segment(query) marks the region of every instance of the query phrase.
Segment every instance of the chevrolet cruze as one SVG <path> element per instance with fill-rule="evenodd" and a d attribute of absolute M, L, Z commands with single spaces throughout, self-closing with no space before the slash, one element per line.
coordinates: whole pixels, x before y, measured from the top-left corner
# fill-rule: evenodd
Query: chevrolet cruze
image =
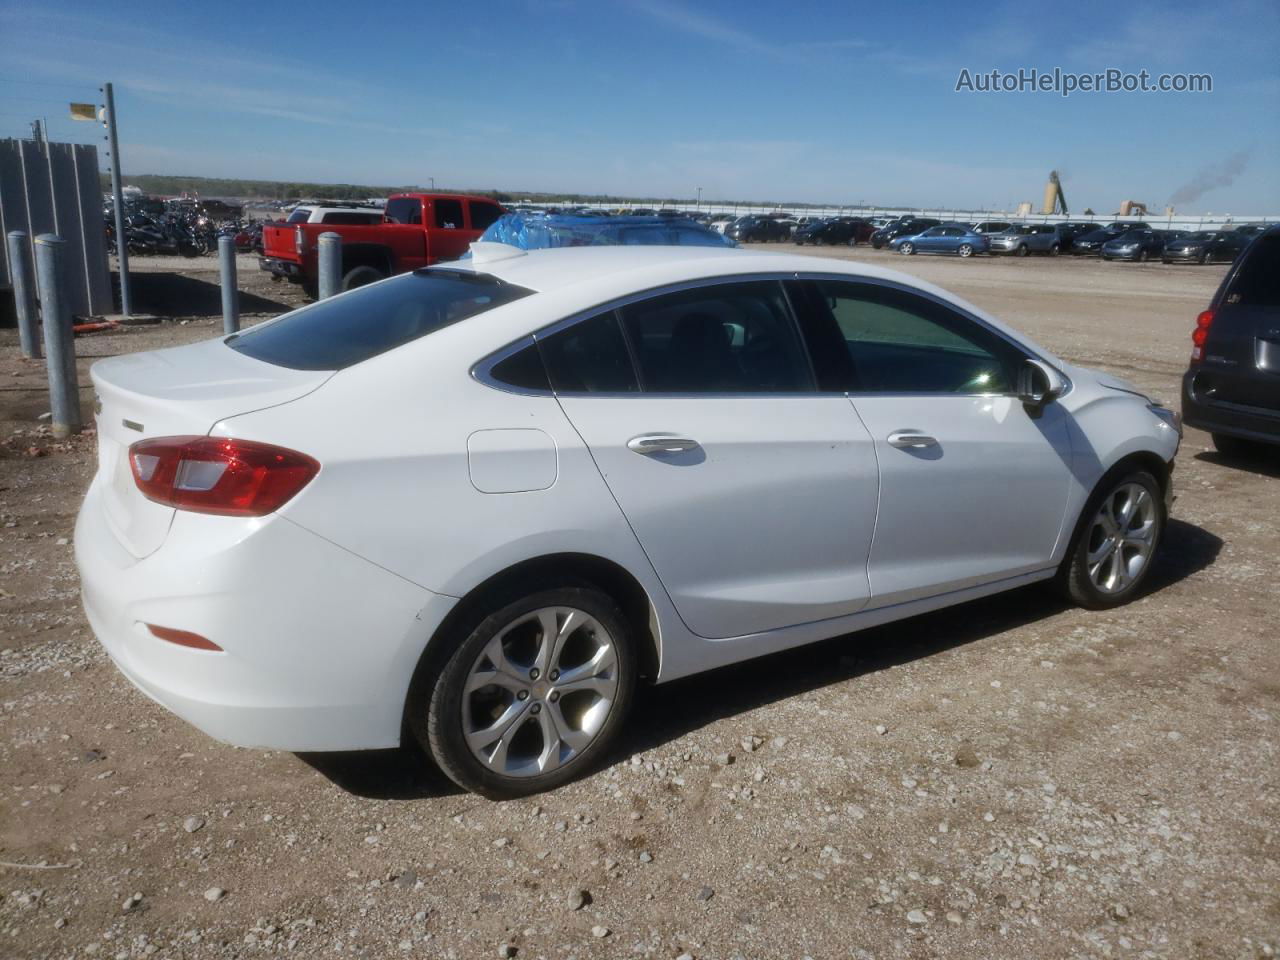
<path fill-rule="evenodd" d="M 551 788 L 591 767 L 623 725 L 637 680 L 660 682 L 1043 580 L 1090 609 L 1122 604 L 1141 590 L 1164 531 L 1180 427 L 1176 417 L 1122 381 L 1067 364 L 968 303 L 910 277 L 864 264 L 724 249 L 595 247 L 532 251 L 480 243 L 470 260 L 420 270 L 319 302 L 229 337 L 95 364 L 100 462 L 77 522 L 75 545 L 88 621 L 121 671 L 146 694 L 213 737 L 243 746 L 315 751 L 389 747 L 415 739 L 459 785 L 496 798 Z"/>

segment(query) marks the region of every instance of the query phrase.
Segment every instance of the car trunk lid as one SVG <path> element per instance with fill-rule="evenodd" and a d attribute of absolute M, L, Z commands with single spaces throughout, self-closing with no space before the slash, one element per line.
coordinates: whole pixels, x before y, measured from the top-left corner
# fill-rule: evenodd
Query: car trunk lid
<path fill-rule="evenodd" d="M 135 484 L 129 460 L 129 447 L 140 440 L 163 436 L 206 435 L 218 420 L 290 402 L 316 389 L 332 375 L 332 371 L 301 371 L 267 364 L 230 349 L 222 339 L 187 346 L 112 358 L 95 364 L 91 372 L 96 394 L 95 404 L 99 442 L 98 482 L 102 485 L 104 508 L 109 526 L 123 546 L 136 558 L 145 557 L 163 545 L 175 509 L 146 499 Z"/>

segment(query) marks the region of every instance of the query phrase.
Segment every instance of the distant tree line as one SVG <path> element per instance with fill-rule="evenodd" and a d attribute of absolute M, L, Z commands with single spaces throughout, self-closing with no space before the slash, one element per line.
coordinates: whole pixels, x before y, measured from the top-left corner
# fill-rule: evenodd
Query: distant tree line
<path fill-rule="evenodd" d="M 341 183 L 293 182 L 228 178 L 143 174 L 125 177 L 125 184 L 137 187 L 149 195 L 175 196 L 184 193 L 197 193 L 204 197 L 229 197 L 266 200 L 293 200 L 307 198 L 342 200 L 359 200 L 382 197 L 399 192 L 419 192 L 428 189 L 420 184 L 395 186 Z M 684 205 L 692 203 L 692 198 L 639 197 L 604 194 L 554 193 L 508 190 L 438 187 L 442 192 L 459 192 L 490 197 L 501 203 L 529 201 L 538 204 L 570 204 L 593 203 L 607 204 Z M 704 205 L 741 203 L 752 206 L 775 206 L 772 201 L 730 201 L 704 199 Z M 103 192 L 110 192 L 110 175 L 101 174 Z M 802 208 L 824 205 L 804 203 L 787 203 L 788 207 Z"/>

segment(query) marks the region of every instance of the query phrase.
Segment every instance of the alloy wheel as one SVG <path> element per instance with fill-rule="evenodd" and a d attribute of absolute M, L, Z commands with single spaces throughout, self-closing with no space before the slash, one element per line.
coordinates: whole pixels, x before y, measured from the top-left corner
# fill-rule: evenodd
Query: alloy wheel
<path fill-rule="evenodd" d="M 1086 563 L 1088 575 L 1094 586 L 1103 594 L 1116 594 L 1123 591 L 1143 574 L 1152 556 L 1158 524 L 1157 506 L 1149 491 L 1139 483 L 1130 482 L 1120 485 L 1103 500 L 1088 532 Z"/>
<path fill-rule="evenodd" d="M 470 668 L 462 696 L 462 727 L 465 742 L 477 760 L 490 771 L 506 777 L 532 777 L 552 772 L 586 750 L 601 731 L 619 694 L 619 663 L 615 641 L 597 619 L 574 607 L 542 607 L 516 618 L 489 641 Z"/>

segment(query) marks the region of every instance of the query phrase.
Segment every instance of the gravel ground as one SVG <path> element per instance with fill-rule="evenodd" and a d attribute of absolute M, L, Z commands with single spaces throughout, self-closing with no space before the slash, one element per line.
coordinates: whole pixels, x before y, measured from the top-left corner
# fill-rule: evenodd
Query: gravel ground
<path fill-rule="evenodd" d="M 0 957 L 454 957 L 585 958 L 1270 957 L 1280 945 L 1280 853 L 1276 567 L 1280 467 L 1219 458 L 1201 432 L 1189 431 L 1178 460 L 1176 512 L 1147 597 L 1106 614 L 1070 609 L 1039 588 L 1020 591 L 642 692 L 624 742 L 602 771 L 544 797 L 498 804 L 455 792 L 409 750 L 319 757 L 239 750 L 212 741 L 136 693 L 102 655 L 82 617 L 68 538 L 93 462 L 93 433 L 55 444 L 35 420 L 47 408 L 39 365 L 18 359 L 14 330 L 0 330 Z M 1174 404 L 1191 328 L 1224 268 L 892 256 L 860 249 L 834 254 L 888 264 L 940 283 L 1016 325 L 1071 360 L 1111 369 Z M 80 339 L 81 376 L 94 357 L 194 340 L 217 333 L 213 261 L 140 262 L 139 308 L 187 320 Z M 244 257 L 241 274 L 259 316 L 298 302 L 296 288 L 271 283 Z"/>

